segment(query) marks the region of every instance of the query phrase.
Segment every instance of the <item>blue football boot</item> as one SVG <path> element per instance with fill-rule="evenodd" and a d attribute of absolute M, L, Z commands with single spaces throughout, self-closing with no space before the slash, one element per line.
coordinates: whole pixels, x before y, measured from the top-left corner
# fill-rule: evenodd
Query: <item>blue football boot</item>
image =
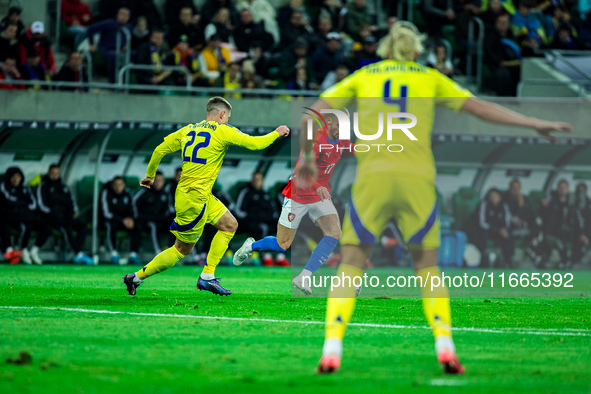
<path fill-rule="evenodd" d="M 197 289 L 202 290 L 209 291 L 217 295 L 223 296 L 227 296 L 231 295 L 231 291 L 224 288 L 220 285 L 217 279 L 205 280 L 199 277 L 197 284 Z"/>

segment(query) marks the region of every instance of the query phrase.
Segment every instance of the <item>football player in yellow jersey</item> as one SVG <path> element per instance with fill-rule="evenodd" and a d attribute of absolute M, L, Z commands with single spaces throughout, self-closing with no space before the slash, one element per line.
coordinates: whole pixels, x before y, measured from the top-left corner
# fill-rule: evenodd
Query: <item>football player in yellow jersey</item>
<path fill-rule="evenodd" d="M 554 131 L 570 131 L 571 127 L 568 123 L 546 121 L 522 115 L 497 105 L 479 100 L 451 80 L 435 70 L 424 67 L 414 62 L 422 50 L 420 34 L 414 25 L 408 22 L 397 22 L 380 44 L 378 53 L 384 60 L 362 68 L 325 92 L 312 108 L 317 111 L 333 108 L 343 108 L 355 101 L 362 124 L 358 127 L 362 135 L 375 134 L 376 124 L 365 125 L 379 118 L 380 114 L 401 112 L 415 115 L 417 121 L 410 131 L 416 140 L 406 140 L 403 151 L 398 153 L 373 149 L 365 153 L 355 152 L 358 164 L 350 202 L 345 218 L 340 242 L 342 258 L 338 273 L 339 277 L 361 277 L 375 240 L 379 238 L 389 220 L 395 219 L 413 256 L 415 274 L 423 279 L 441 275 L 437 265 L 439 234 L 435 186 L 435 167 L 431 146 L 431 135 L 435 106 L 442 106 L 456 112 L 463 111 L 489 122 L 533 129 L 546 138 L 556 140 L 550 133 Z M 346 279 L 341 286 L 332 290 L 327 301 L 325 340 L 323 352 L 318 369 L 318 373 L 334 373 L 340 366 L 344 333 L 354 309 L 356 288 Z M 448 289 L 443 287 L 430 292 L 430 287 L 421 287 L 425 315 L 434 332 L 437 357 L 447 374 L 465 373 L 457 357 L 451 331 L 451 315 Z M 306 159 L 297 175 L 304 188 L 316 178 L 316 170 L 311 153 L 311 141 L 305 141 Z M 387 132 L 370 143 L 389 145 Z M 302 118 L 302 130 L 306 129 L 308 117 Z M 402 139 L 409 137 L 398 130 Z M 363 132 L 363 126 L 372 133 Z"/>
<path fill-rule="evenodd" d="M 156 171 L 161 160 L 166 154 L 181 151 L 182 173 L 175 195 L 175 206 L 176 216 L 170 227 L 170 231 L 176 236 L 175 245 L 163 251 L 144 267 L 135 273 L 123 276 L 129 295 L 135 295 L 137 287 L 148 277 L 161 272 L 175 265 L 175 263 L 191 252 L 202 233 L 205 224 L 210 223 L 218 229 L 212 241 L 205 266 L 197 282 L 197 288 L 221 295 L 230 295 L 232 292 L 222 287 L 214 276 L 215 269 L 225 252 L 238 226 L 237 221 L 222 203 L 212 195 L 211 191 L 221 167 L 224 155 L 232 144 L 252 150 L 259 150 L 268 147 L 278 138 L 289 134 L 289 129 L 285 126 L 280 126 L 275 130 L 263 136 L 257 137 L 250 136 L 227 124 L 231 114 L 232 107 L 228 101 L 221 97 L 213 97 L 208 102 L 206 109 L 206 120 L 199 123 L 189 125 L 165 137 L 163 142 L 154 151 L 148 166 L 146 176 L 140 182 L 141 186 L 148 188 L 153 184 Z"/>

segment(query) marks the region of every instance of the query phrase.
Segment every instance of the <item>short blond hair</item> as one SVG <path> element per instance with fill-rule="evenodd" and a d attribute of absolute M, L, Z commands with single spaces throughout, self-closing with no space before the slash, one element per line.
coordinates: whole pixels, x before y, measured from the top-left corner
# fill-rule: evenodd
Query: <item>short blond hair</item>
<path fill-rule="evenodd" d="M 230 103 L 224 98 L 219 96 L 215 96 L 210 99 L 207 104 L 206 109 L 206 114 L 216 115 L 222 111 L 231 111 L 232 107 Z"/>
<path fill-rule="evenodd" d="M 379 42 L 379 46 L 377 50 L 377 54 L 384 59 L 391 59 L 399 61 L 414 61 L 416 53 L 421 54 L 423 51 L 422 41 L 424 37 L 418 30 L 414 24 L 406 21 L 399 21 L 393 25 L 389 33 Z"/>

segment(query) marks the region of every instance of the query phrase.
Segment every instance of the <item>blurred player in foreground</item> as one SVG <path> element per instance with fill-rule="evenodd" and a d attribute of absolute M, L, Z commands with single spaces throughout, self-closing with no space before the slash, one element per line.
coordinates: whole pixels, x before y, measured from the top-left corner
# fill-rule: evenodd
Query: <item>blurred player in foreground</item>
<path fill-rule="evenodd" d="M 414 62 L 423 49 L 419 32 L 412 23 L 398 21 L 380 43 L 378 54 L 385 60 L 362 68 L 325 92 L 311 108 L 319 112 L 323 109 L 345 107 L 355 100 L 360 119 L 378 119 L 379 113 L 400 112 L 414 114 L 418 120 L 411 131 L 417 140 L 409 140 L 399 130 L 395 130 L 397 140 L 406 141 L 403 152 L 391 153 L 384 149 L 364 153 L 356 152 L 358 166 L 349 206 L 344 220 L 341 241 L 342 260 L 337 276 L 362 277 L 366 260 L 388 221 L 394 217 L 413 256 L 415 275 L 421 277 L 425 283 L 430 276 L 440 276 L 437 261 L 439 234 L 435 187 L 435 165 L 431 147 L 431 134 L 436 104 L 457 112 L 464 111 L 484 121 L 533 129 L 546 139 L 557 140 L 549 134 L 554 131 L 572 131 L 568 123 L 546 121 L 522 115 L 497 105 L 474 98 L 469 92 L 435 70 L 427 68 Z M 333 373 L 341 366 L 342 340 L 354 309 L 356 288 L 345 279 L 340 287 L 333 289 L 327 301 L 326 334 L 322 357 L 318 369 L 318 373 Z M 432 290 L 427 286 L 421 288 L 425 315 L 434 332 L 436 354 L 446 373 L 461 374 L 465 371 L 457 358 L 451 330 L 451 316 L 448 288 L 440 287 Z M 305 141 L 306 160 L 299 169 L 298 180 L 306 186 L 316 177 L 317 169 L 311 154 L 311 141 Z M 389 144 L 386 132 L 371 144 Z M 302 131 L 310 117 L 304 116 L 302 120 Z M 376 127 L 366 127 L 374 133 Z"/>
<path fill-rule="evenodd" d="M 294 173 L 282 193 L 285 196 L 277 228 L 277 236 L 268 236 L 256 242 L 253 237 L 248 238 L 234 256 L 234 265 L 239 266 L 255 251 L 271 251 L 284 253 L 291 245 L 303 216 L 308 215 L 321 229 L 324 236 L 314 250 L 308 262 L 300 274 L 291 281 L 293 285 L 307 295 L 311 294 L 310 282 L 312 274 L 322 266 L 337 245 L 341 234 L 341 226 L 337 211 L 332 202 L 329 187 L 329 183 L 332 172 L 336 164 L 344 153 L 354 154 L 354 145 L 348 140 L 339 140 L 339 127 L 337 117 L 333 114 L 320 115 L 316 113 L 325 123 L 320 129 L 316 130 L 313 150 L 314 160 L 319 172 L 319 177 L 313 184 L 311 188 L 296 188 L 295 179 L 299 165 L 304 162 L 304 152 L 302 148 Z"/>
<path fill-rule="evenodd" d="M 212 188 L 222 165 L 223 157 L 231 145 L 239 146 L 252 150 L 258 150 L 266 148 L 278 138 L 289 134 L 289 129 L 282 125 L 272 132 L 260 137 L 252 137 L 227 124 L 231 114 L 232 107 L 228 101 L 221 97 L 212 97 L 206 106 L 206 120 L 196 124 L 191 124 L 165 137 L 164 142 L 155 149 L 148 165 L 146 177 L 139 182 L 143 187 L 150 188 L 153 184 L 158 165 L 165 155 L 181 150 L 182 166 L 182 174 L 175 193 L 175 206 L 176 216 L 169 229 L 177 238 L 174 245 L 158 254 L 151 262 L 134 274 L 124 275 L 123 280 L 130 295 L 135 295 L 137 287 L 147 278 L 171 267 L 191 252 L 202 233 L 206 223 L 210 223 L 218 229 L 211 243 L 206 265 L 197 282 L 197 288 L 221 295 L 230 295 L 232 292 L 222 287 L 214 276 L 215 270 L 226 250 L 238 226 L 236 219 L 219 200 L 212 195 Z"/>

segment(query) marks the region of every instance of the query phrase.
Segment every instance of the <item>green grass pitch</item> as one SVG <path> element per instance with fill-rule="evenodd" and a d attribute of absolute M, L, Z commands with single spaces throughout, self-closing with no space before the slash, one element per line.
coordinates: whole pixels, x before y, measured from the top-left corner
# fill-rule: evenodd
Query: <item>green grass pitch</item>
<path fill-rule="evenodd" d="M 129 267 L 41 266 L 37 267 L 1 265 L 0 273 L 0 393 L 196 393 L 343 393 L 386 392 L 415 393 L 465 392 L 476 393 L 591 393 L 591 300 L 587 298 L 569 299 L 455 299 L 451 301 L 454 325 L 459 328 L 454 334 L 459 356 L 466 368 L 466 376 L 444 376 L 435 358 L 431 331 L 427 330 L 420 299 L 359 299 L 352 322 L 397 325 L 401 327 L 350 326 L 347 333 L 342 367 L 337 375 L 320 377 L 315 372 L 323 341 L 323 324 L 326 300 L 290 298 L 290 269 L 272 268 L 219 268 L 217 273 L 234 294 L 224 298 L 196 290 L 195 285 L 200 269 L 196 267 L 177 267 L 148 280 L 139 288 L 137 297 L 128 296 L 121 282 L 121 276 L 131 271 Z M 4 361 L 24 351 L 31 353 L 31 365 L 17 365 Z M 250 320 L 227 320 L 228 316 Z M 121 313 L 95 313 L 91 311 L 109 311 Z M 292 321 L 265 321 L 261 319 Z"/>

